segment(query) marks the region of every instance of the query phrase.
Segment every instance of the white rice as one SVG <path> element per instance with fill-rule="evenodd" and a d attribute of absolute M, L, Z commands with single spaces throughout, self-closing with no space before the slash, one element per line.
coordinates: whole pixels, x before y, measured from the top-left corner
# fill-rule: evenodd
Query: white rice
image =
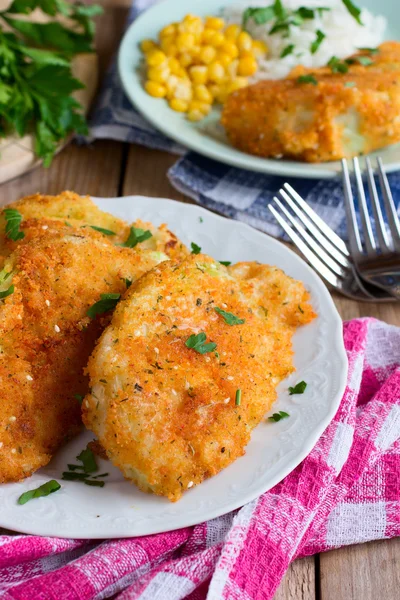
<path fill-rule="evenodd" d="M 282 0 L 282 4 L 286 9 L 295 10 L 303 6 L 308 8 L 327 7 L 331 9 L 320 14 L 316 11 L 314 19 L 307 19 L 299 26 L 291 25 L 289 37 L 284 37 L 284 32 L 280 31 L 271 35 L 269 33 L 275 21 L 258 26 L 251 18 L 247 23 L 246 29 L 254 38 L 264 41 L 269 49 L 268 59 L 259 61 L 259 70 L 252 79 L 254 81 L 262 79 L 278 79 L 286 77 L 294 66 L 301 64 L 307 67 L 319 67 L 325 65 L 332 56 L 344 58 L 356 52 L 359 47 L 376 47 L 383 41 L 386 25 L 386 18 L 380 15 L 374 15 L 366 9 L 362 9 L 360 17 L 363 25 L 359 24 L 349 12 L 341 0 Z M 242 24 L 243 11 L 249 7 L 264 7 L 272 5 L 274 0 L 248 0 L 244 2 L 236 3 L 225 8 L 223 15 L 229 24 L 233 23 Z M 326 36 L 315 53 L 311 54 L 310 47 L 315 40 L 317 30 L 322 31 Z M 282 52 L 290 43 L 295 45 L 293 52 L 284 58 L 280 58 Z M 360 0 L 356 4 L 360 7 Z"/>

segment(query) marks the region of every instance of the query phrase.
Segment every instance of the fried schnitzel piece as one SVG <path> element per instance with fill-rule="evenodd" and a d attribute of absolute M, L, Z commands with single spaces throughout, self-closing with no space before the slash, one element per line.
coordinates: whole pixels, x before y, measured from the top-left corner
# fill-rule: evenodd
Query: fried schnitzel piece
<path fill-rule="evenodd" d="M 83 397 L 87 390 L 87 379 L 83 374 L 83 369 L 98 337 L 109 318 L 109 314 L 91 319 L 87 314 L 88 308 L 101 299 L 101 294 L 123 294 L 129 283 L 168 257 L 160 252 L 141 250 L 139 245 L 135 250 L 114 245 L 107 237 L 89 228 L 72 228 L 60 223 L 43 230 L 42 221 L 31 220 L 26 227 L 26 236 L 6 260 L 0 279 L 0 291 L 10 292 L 0 303 L 0 392 L 2 408 L 0 418 L 0 482 L 17 481 L 32 474 L 38 468 L 48 463 L 53 453 L 66 441 L 78 432 L 81 425 L 80 405 L 75 395 Z"/>
<path fill-rule="evenodd" d="M 231 143 L 242 151 L 263 157 L 284 157 L 311 162 L 329 161 L 369 153 L 375 150 L 400 141 L 400 44 L 381 45 L 382 51 L 370 58 L 371 63 L 366 66 L 359 63 L 357 57 L 351 57 L 347 73 L 333 73 L 330 68 L 310 69 L 297 67 L 288 79 L 263 81 L 237 91 L 229 96 L 223 108 L 222 122 Z"/>
<path fill-rule="evenodd" d="M 21 228 L 25 235 L 31 239 L 40 230 L 33 225 L 38 219 L 42 228 L 61 228 L 66 225 L 76 228 L 92 228 L 100 232 L 115 244 L 126 243 L 131 232 L 131 228 L 149 230 L 153 235 L 141 244 L 142 248 L 160 251 L 175 259 L 184 258 L 189 252 L 173 233 L 169 231 L 166 225 L 162 225 L 158 228 L 151 224 L 138 220 L 130 226 L 124 221 L 110 214 L 99 209 L 88 196 L 81 196 L 71 191 L 65 191 L 56 196 L 36 194 L 22 199 L 5 207 L 17 210 L 23 217 Z M 5 258 L 21 241 L 14 242 L 1 234 L 0 239 L 0 257 Z M 0 218 L 0 232 L 5 230 L 4 210 Z"/>
<path fill-rule="evenodd" d="M 103 333 L 89 362 L 90 390 L 82 405 L 84 424 L 95 433 L 113 463 L 142 490 L 165 496 L 174 501 L 179 499 L 184 491 L 223 469 L 243 454 L 252 430 L 261 420 L 276 398 L 275 386 L 293 370 L 291 338 L 296 326 L 311 321 L 315 315 L 308 301 L 308 295 L 301 283 L 292 280 L 279 271 L 248 265 L 237 266 L 237 278 L 218 262 L 204 255 L 191 256 L 179 264 L 169 261 L 158 266 L 133 285 L 115 311 L 111 323 Z M 267 288 L 272 281 L 277 281 L 289 303 L 284 307 L 274 298 L 269 298 Z M 256 283 L 265 275 L 267 280 Z"/>

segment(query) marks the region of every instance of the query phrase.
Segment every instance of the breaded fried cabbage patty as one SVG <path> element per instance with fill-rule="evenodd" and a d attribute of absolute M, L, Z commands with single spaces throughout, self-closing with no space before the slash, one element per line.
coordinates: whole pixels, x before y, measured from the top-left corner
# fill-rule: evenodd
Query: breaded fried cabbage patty
<path fill-rule="evenodd" d="M 87 392 L 88 380 L 82 373 L 96 341 L 108 319 L 107 304 L 96 318 L 88 317 L 88 309 L 100 300 L 102 294 L 123 294 L 130 283 L 168 257 L 163 253 L 140 249 L 140 244 L 134 249 L 116 246 L 104 235 L 90 228 L 72 228 L 59 222 L 55 228 L 50 224 L 43 228 L 42 221 L 33 221 L 25 230 L 27 235 L 6 260 L 0 275 L 0 395 L 1 402 L 0 423 L 0 482 L 16 481 L 28 476 L 40 467 L 47 464 L 56 450 L 81 429 L 81 413 L 79 401 Z"/>
<path fill-rule="evenodd" d="M 217 473 L 243 454 L 252 430 L 261 420 L 276 398 L 276 385 L 293 370 L 291 337 L 297 325 L 311 321 L 315 316 L 303 285 L 291 279 L 279 270 L 250 263 L 240 265 L 231 271 L 207 256 L 197 254 L 178 264 L 171 261 L 159 265 L 133 285 L 117 307 L 110 324 L 102 335 L 88 365 L 91 391 L 83 401 L 83 419 L 86 426 L 95 432 L 113 463 L 142 490 L 178 500 L 184 491 Z M 272 291 L 262 281 L 264 275 L 270 278 Z"/>

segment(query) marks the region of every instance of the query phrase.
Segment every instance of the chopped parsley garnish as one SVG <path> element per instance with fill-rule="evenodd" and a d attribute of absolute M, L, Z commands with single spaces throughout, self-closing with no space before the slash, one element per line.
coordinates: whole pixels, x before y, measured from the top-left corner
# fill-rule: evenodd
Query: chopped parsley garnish
<path fill-rule="evenodd" d="M 55 480 L 50 480 L 37 488 L 26 492 L 21 495 L 18 499 L 18 504 L 22 505 L 35 498 L 44 497 L 49 495 L 59 490 L 62 486 Z"/>
<path fill-rule="evenodd" d="M 266 23 L 270 21 L 276 17 L 274 5 L 271 6 L 267 7 L 254 8 L 250 7 L 246 9 L 243 13 L 242 19 L 242 23 L 243 29 L 245 29 L 248 21 L 251 17 L 257 25 L 261 25 Z"/>
<path fill-rule="evenodd" d="M 115 293 L 111 293 L 107 294 L 101 294 L 99 301 L 95 303 L 88 309 L 86 315 L 93 319 L 98 315 L 100 315 L 114 309 L 120 300 L 121 294 Z"/>
<path fill-rule="evenodd" d="M 344 74 L 348 72 L 348 66 L 347 62 L 343 61 L 342 61 L 335 56 L 332 56 L 330 60 L 328 61 L 327 66 L 330 67 L 331 71 L 334 73 L 340 73 Z"/>
<path fill-rule="evenodd" d="M 90 473 L 94 472 L 98 469 L 95 457 L 92 451 L 88 448 L 85 448 L 76 458 L 83 463 L 83 468 L 85 473 Z"/>
<path fill-rule="evenodd" d="M 71 471 L 82 470 L 84 469 L 83 465 L 67 464 L 69 470 Z"/>
<path fill-rule="evenodd" d="M 219 307 L 215 307 L 215 312 L 222 316 L 225 321 L 228 325 L 239 325 L 245 323 L 245 320 L 240 318 L 229 312 L 225 311 Z"/>
<path fill-rule="evenodd" d="M 344 87 L 351 88 L 355 86 L 356 84 L 356 83 L 352 81 L 349 81 L 344 83 Z"/>
<path fill-rule="evenodd" d="M 0 299 L 3 299 L 10 295 L 14 293 L 14 285 L 12 284 L 7 290 L 3 291 L 0 292 Z"/>
<path fill-rule="evenodd" d="M 280 58 L 283 58 L 293 53 L 295 46 L 294 44 L 290 44 L 283 49 L 280 55 Z"/>
<path fill-rule="evenodd" d="M 242 393 L 241 389 L 237 389 L 236 391 L 235 398 L 235 405 L 238 406 L 241 404 L 241 399 Z"/>
<path fill-rule="evenodd" d="M 315 54 L 319 48 L 322 42 L 325 38 L 326 36 L 321 30 L 317 30 L 316 33 L 316 38 L 310 47 L 311 54 Z"/>
<path fill-rule="evenodd" d="M 74 397 L 81 405 L 84 398 L 84 396 L 80 394 L 74 394 Z"/>
<path fill-rule="evenodd" d="M 360 51 L 366 52 L 372 55 L 375 55 L 379 53 L 379 48 L 361 47 L 357 49 Z"/>
<path fill-rule="evenodd" d="M 83 483 L 89 486 L 96 487 L 104 487 L 105 483 L 104 481 L 92 480 L 85 479 L 84 481 L 83 479 Z"/>
<path fill-rule="evenodd" d="M 303 84 L 308 84 L 317 85 L 318 83 L 316 79 L 313 75 L 302 75 L 297 78 L 297 82 Z"/>
<path fill-rule="evenodd" d="M 200 215 L 199 220 L 200 221 L 198 222 L 203 223 L 203 219 Z"/>
<path fill-rule="evenodd" d="M 296 11 L 301 18 L 306 20 L 307 19 L 313 19 L 314 17 L 314 10 L 310 8 L 306 7 L 301 7 Z"/>
<path fill-rule="evenodd" d="M 279 411 L 278 413 L 273 413 L 273 415 L 269 417 L 268 418 L 269 421 L 277 422 L 281 420 L 290 416 L 287 412 L 283 411 Z"/>
<path fill-rule="evenodd" d="M 72 225 L 66 221 L 64 221 L 64 224 L 69 227 L 72 227 Z"/>
<path fill-rule="evenodd" d="M 146 230 L 132 226 L 128 237 L 126 241 L 121 245 L 124 247 L 134 248 L 138 243 L 141 243 L 152 237 L 152 233 L 148 230 Z"/>
<path fill-rule="evenodd" d="M 231 265 L 232 264 L 231 261 L 219 261 L 221 265 L 222 264 L 223 266 L 227 266 L 226 267 Z"/>
<path fill-rule="evenodd" d="M 6 227 L 5 229 L 6 237 L 14 241 L 17 241 L 25 237 L 25 233 L 22 231 L 20 231 L 20 225 L 23 218 L 20 212 L 14 209 L 7 208 L 4 210 L 4 214 L 6 221 Z"/>
<path fill-rule="evenodd" d="M 293 387 L 289 387 L 289 395 L 299 394 L 303 394 L 307 386 L 307 384 L 305 381 L 301 381 Z"/>
<path fill-rule="evenodd" d="M 201 354 L 203 354 L 214 351 L 218 345 L 213 342 L 205 343 L 206 339 L 206 334 L 202 332 L 198 334 L 193 334 L 186 340 L 185 344 L 187 348 L 192 349 Z"/>
<path fill-rule="evenodd" d="M 365 66 L 370 66 L 374 62 L 370 57 L 366 56 L 356 56 L 345 60 L 348 65 L 354 64 L 357 62 L 362 65 Z"/>
<path fill-rule="evenodd" d="M 343 4 L 344 4 L 348 11 L 360 25 L 364 25 L 363 24 L 360 18 L 361 10 L 351 1 L 353 0 L 342 0 Z"/>
<path fill-rule="evenodd" d="M 191 245 L 191 253 L 195 255 L 199 254 L 201 251 L 201 247 L 196 244 L 197 243 L 192 242 Z"/>
<path fill-rule="evenodd" d="M 67 471 L 69 472 L 63 472 L 62 475 L 62 479 L 68 481 L 77 481 L 86 479 L 89 475 L 85 472 Z"/>
<path fill-rule="evenodd" d="M 110 230 L 100 227 L 91 225 L 90 227 L 94 230 L 99 232 L 103 234 L 108 236 L 112 236 L 116 235 L 116 233 Z"/>
<path fill-rule="evenodd" d="M 128 278 L 124 278 L 124 280 L 127 290 L 131 286 L 133 282 Z"/>

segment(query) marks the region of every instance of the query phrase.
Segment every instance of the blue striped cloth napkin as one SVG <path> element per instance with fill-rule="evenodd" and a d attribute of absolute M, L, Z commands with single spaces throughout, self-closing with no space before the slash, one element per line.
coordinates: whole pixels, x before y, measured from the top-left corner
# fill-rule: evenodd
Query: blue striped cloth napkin
<path fill-rule="evenodd" d="M 285 238 L 285 234 L 277 224 L 267 205 L 285 181 L 289 182 L 340 237 L 346 238 L 346 228 L 341 183 L 339 179 L 329 180 L 301 179 L 285 178 L 262 174 L 232 167 L 201 156 L 193 152 L 186 152 L 183 147 L 154 129 L 133 107 L 122 88 L 114 62 L 105 78 L 101 91 L 91 116 L 90 129 L 90 140 L 104 138 L 139 144 L 149 147 L 171 152 L 181 156 L 169 171 L 168 176 L 173 186 L 202 205 L 224 215 L 247 223 L 274 236 Z M 128 20 L 128 25 L 144 10 L 154 4 L 156 0 L 136 0 L 131 9 Z M 400 171 L 389 176 L 394 197 L 400 206 Z"/>

